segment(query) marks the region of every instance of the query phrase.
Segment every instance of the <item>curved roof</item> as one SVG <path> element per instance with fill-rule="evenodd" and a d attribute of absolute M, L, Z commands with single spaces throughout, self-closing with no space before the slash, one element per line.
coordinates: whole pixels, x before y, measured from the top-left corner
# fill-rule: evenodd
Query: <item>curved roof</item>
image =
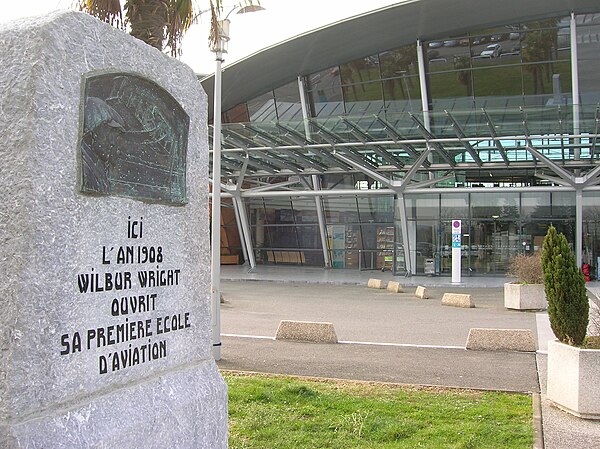
<path fill-rule="evenodd" d="M 240 103 L 251 99 L 267 91 L 291 82 L 300 75 L 307 75 L 337 65 L 415 42 L 417 38 L 424 40 L 438 39 L 489 27 L 566 15 L 573 11 L 577 13 L 588 13 L 598 10 L 598 0 L 409 0 L 343 20 L 298 36 L 255 53 L 223 69 L 222 88 L 222 107 L 224 111 Z M 212 115 L 214 74 L 200 81 L 209 96 L 209 115 Z"/>

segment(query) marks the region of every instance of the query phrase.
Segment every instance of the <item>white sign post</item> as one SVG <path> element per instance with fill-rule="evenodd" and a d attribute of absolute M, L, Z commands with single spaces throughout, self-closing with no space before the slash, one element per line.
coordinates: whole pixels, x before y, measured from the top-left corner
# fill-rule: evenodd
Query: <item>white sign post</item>
<path fill-rule="evenodd" d="M 461 247 L 462 231 L 461 220 L 452 220 L 452 283 L 461 283 Z"/>

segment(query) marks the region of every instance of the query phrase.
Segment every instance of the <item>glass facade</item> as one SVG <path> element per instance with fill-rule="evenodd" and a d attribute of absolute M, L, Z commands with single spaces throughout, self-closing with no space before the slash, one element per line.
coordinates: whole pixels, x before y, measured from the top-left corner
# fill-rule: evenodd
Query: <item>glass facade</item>
<path fill-rule="evenodd" d="M 414 252 L 413 261 L 417 274 L 425 273 L 425 261 L 432 258 L 435 262 L 436 270 L 439 274 L 451 273 L 451 220 L 456 219 L 462 220 L 462 250 L 464 275 L 484 275 L 505 273 L 512 257 L 521 253 L 531 253 L 540 249 L 542 240 L 546 233 L 548 227 L 551 223 L 572 242 L 574 238 L 574 212 L 575 194 L 568 192 L 542 192 L 536 193 L 505 192 L 501 193 L 472 193 L 428 195 L 424 196 L 411 195 L 407 196 L 411 234 L 411 247 Z M 597 253 L 590 248 L 590 260 Z"/>
<path fill-rule="evenodd" d="M 475 108 L 497 109 L 571 104 L 571 62 L 570 17 L 566 16 L 525 23 L 513 23 L 423 43 L 426 82 L 428 87 L 428 104 L 431 111 L 462 111 Z M 390 112 L 421 112 L 421 94 L 416 43 L 365 57 L 306 76 L 306 83 L 312 117 L 375 114 Z M 578 48 L 579 83 L 582 104 L 596 105 L 600 100 L 600 80 L 596 75 L 600 66 L 600 14 L 576 15 Z M 297 83 L 293 82 L 247 102 L 251 121 L 301 118 Z M 225 115 L 225 121 L 229 120 L 228 111 Z"/>
<path fill-rule="evenodd" d="M 321 200 L 324 212 L 330 256 L 334 268 L 381 268 L 388 257 L 387 262 L 393 254 L 394 196 L 380 196 L 326 197 Z M 249 212 L 251 231 L 255 249 L 256 262 L 264 264 L 291 264 L 311 266 L 324 266 L 324 258 L 315 202 L 314 198 L 304 198 L 282 199 L 268 197 L 245 202 Z"/>
<path fill-rule="evenodd" d="M 463 275 L 503 274 L 514 255 L 536 251 L 551 223 L 573 244 L 575 236 L 575 193 L 564 190 L 538 189 L 534 187 L 552 185 L 536 176 L 535 159 L 525 145 L 539 146 L 547 158 L 564 161 L 574 158 L 569 139 L 562 136 L 573 130 L 571 18 L 566 16 L 524 23 L 511 23 L 422 43 L 424 73 L 420 73 L 417 43 L 385 51 L 339 65 L 303 77 L 310 117 L 316 123 L 331 123 L 332 135 L 357 141 L 357 133 L 340 124 L 339 117 L 350 117 L 375 140 L 395 138 L 384 130 L 386 119 L 402 137 L 420 133 L 411 115 L 423 118 L 422 103 L 429 105 L 431 132 L 438 136 L 456 136 L 452 115 L 471 136 L 491 136 L 493 128 L 507 136 L 524 134 L 526 125 L 544 133 L 543 138 L 528 142 L 516 139 L 472 141 L 476 154 L 446 146 L 446 153 L 437 150 L 429 159 L 432 164 L 478 164 L 507 162 L 504 172 L 455 168 L 450 186 L 465 189 L 451 193 L 406 193 L 405 209 L 412 270 L 418 275 L 434 269 L 437 274 L 451 274 L 451 219 L 463 220 Z M 400 215 L 396 198 L 389 194 L 381 195 L 326 196 L 322 198 L 328 250 L 334 268 L 394 269 L 399 273 L 405 269 Z M 315 198 L 266 197 L 246 199 L 256 263 L 324 266 L 324 259 Z M 298 80 L 261 95 L 224 113 L 224 122 L 247 122 L 273 127 L 277 121 L 296 131 L 296 139 L 304 137 Z M 576 16 L 578 82 L 583 117 L 592 120 L 600 97 L 600 13 Z M 589 191 L 584 193 L 583 260 L 600 267 L 600 192 Z M 321 176 L 323 188 L 376 189 L 384 187 L 361 173 Z M 412 154 L 409 146 L 385 147 L 390 155 L 403 160 Z M 589 140 L 580 157 L 591 159 L 595 145 Z M 395 160 L 374 156 L 373 167 L 392 164 Z M 413 180 L 427 181 L 428 173 L 421 172 Z M 493 187 L 512 187 L 511 192 L 495 192 Z M 531 164 L 514 168 L 509 163 Z M 482 108 L 489 112 L 489 116 L 481 114 Z"/>
<path fill-rule="evenodd" d="M 504 274 L 510 261 L 515 255 L 539 250 L 549 225 L 554 225 L 572 243 L 574 239 L 574 215 L 575 193 L 557 192 L 417 194 L 406 194 L 406 204 L 411 258 L 414 274 L 425 274 L 427 261 L 434 262 L 436 274 L 451 274 L 451 220 L 462 219 L 463 276 Z M 401 274 L 404 269 L 403 263 L 391 264 L 392 258 L 403 261 L 403 254 L 398 254 L 400 218 L 395 213 L 395 198 L 391 195 L 370 195 L 366 196 L 335 197 L 323 198 L 329 252 L 334 268 L 367 269 L 394 269 Z M 291 199 L 261 198 L 246 202 L 249 214 L 256 261 L 260 264 L 278 264 L 316 266 L 324 265 L 318 220 L 314 198 Z M 584 260 L 594 266 L 600 254 L 600 192 L 589 192 L 584 198 Z"/>

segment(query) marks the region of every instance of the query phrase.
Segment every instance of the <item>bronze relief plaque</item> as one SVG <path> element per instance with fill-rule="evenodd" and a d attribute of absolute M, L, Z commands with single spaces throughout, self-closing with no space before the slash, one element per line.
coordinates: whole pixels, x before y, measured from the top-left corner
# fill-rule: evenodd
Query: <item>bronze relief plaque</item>
<path fill-rule="evenodd" d="M 166 91 L 154 82 L 139 76 L 127 73 L 107 73 L 86 77 L 83 96 L 83 127 L 80 132 L 80 189 L 82 193 L 97 195 L 112 195 L 131 198 L 143 201 L 179 205 L 186 204 L 186 159 L 189 125 L 189 117 L 177 101 Z"/>

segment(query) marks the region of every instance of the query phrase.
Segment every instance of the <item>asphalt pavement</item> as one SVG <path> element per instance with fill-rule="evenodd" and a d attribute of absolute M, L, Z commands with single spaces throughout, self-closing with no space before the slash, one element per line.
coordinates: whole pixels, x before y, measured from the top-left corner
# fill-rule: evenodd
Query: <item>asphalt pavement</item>
<path fill-rule="evenodd" d="M 452 285 L 448 278 L 395 278 L 389 273 L 353 273 L 348 270 L 339 274 L 326 271 L 279 269 L 251 270 L 244 279 L 244 271 L 236 269 L 224 272 L 221 289 L 224 300 L 221 309 L 222 350 L 219 368 L 226 369 L 292 375 L 372 381 L 531 393 L 537 403 L 538 425 L 543 428 L 543 439 L 540 431 L 534 447 L 550 449 L 600 449 L 600 422 L 592 422 L 573 417 L 551 406 L 545 399 L 545 351 L 547 339 L 551 337 L 546 313 L 513 311 L 503 308 L 503 278 L 483 278 L 467 279 L 460 285 Z M 465 349 L 469 329 L 474 327 L 516 329 L 531 329 L 538 342 L 538 353 L 500 351 L 473 351 Z M 275 333 L 281 320 L 333 322 L 339 343 L 335 344 L 305 343 L 275 340 Z M 366 288 L 366 278 L 370 276 L 398 280 L 407 285 L 404 294 Z M 470 293 L 477 307 L 470 309 L 441 306 L 441 298 L 444 292 Z M 419 300 L 414 295 L 414 285 L 428 285 L 429 299 Z"/>

